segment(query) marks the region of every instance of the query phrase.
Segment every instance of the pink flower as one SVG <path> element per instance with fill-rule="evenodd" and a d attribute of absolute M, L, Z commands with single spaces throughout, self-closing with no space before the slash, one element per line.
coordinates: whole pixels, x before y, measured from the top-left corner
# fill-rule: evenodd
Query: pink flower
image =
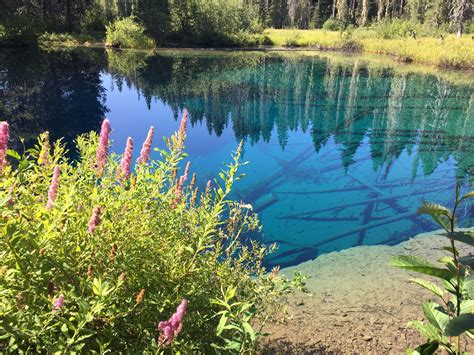
<path fill-rule="evenodd" d="M 146 163 L 148 159 L 151 150 L 151 146 L 154 134 L 154 127 L 150 127 L 148 134 L 145 141 L 144 141 L 140 154 L 139 158 L 137 160 L 138 163 Z"/>
<path fill-rule="evenodd" d="M 174 339 L 182 330 L 182 323 L 183 317 L 186 311 L 187 304 L 187 300 L 183 299 L 181 303 L 177 308 L 176 312 L 171 316 L 169 320 L 165 321 L 159 321 L 157 328 L 162 333 L 159 338 L 160 345 L 169 345 Z"/>
<path fill-rule="evenodd" d="M 185 179 L 184 175 L 180 177 L 176 190 L 176 197 L 175 202 L 178 203 L 181 201 L 181 200 Z"/>
<path fill-rule="evenodd" d="M 109 139 L 111 131 L 110 121 L 107 119 L 105 119 L 102 124 L 100 133 L 99 144 L 96 151 L 96 158 L 97 170 L 101 175 L 107 162 L 107 158 L 109 142 Z"/>
<path fill-rule="evenodd" d="M 131 163 L 133 152 L 133 142 L 132 138 L 128 137 L 124 153 L 121 162 L 120 180 L 121 179 L 128 179 L 130 175 Z"/>
<path fill-rule="evenodd" d="M 211 184 L 211 180 L 208 180 L 207 185 L 206 183 L 206 188 L 205 193 L 208 194 L 209 190 L 210 192 Z"/>
<path fill-rule="evenodd" d="M 92 214 L 88 223 L 88 231 L 91 233 L 93 233 L 95 229 L 100 223 L 100 215 L 101 211 L 100 207 L 94 207 Z"/>
<path fill-rule="evenodd" d="M 64 306 L 65 298 L 63 294 L 60 294 L 58 298 L 53 302 L 53 308 L 58 309 L 62 308 Z"/>
<path fill-rule="evenodd" d="M 6 163 L 7 148 L 9 139 L 9 124 L 6 122 L 0 122 L 0 172 L 1 172 Z"/>
<path fill-rule="evenodd" d="M 187 180 L 190 168 L 190 163 L 189 161 L 186 165 L 184 173 L 184 181 L 186 181 Z"/>
<path fill-rule="evenodd" d="M 53 205 L 57 195 L 59 182 L 60 172 L 59 166 L 56 165 L 54 169 L 52 181 L 48 191 L 48 200 L 46 206 L 47 209 L 51 209 Z"/>
<path fill-rule="evenodd" d="M 188 115 L 188 111 L 185 109 L 184 108 L 183 114 L 179 128 L 178 133 L 178 148 L 182 148 L 184 144 L 184 141 L 186 137 L 186 131 Z"/>

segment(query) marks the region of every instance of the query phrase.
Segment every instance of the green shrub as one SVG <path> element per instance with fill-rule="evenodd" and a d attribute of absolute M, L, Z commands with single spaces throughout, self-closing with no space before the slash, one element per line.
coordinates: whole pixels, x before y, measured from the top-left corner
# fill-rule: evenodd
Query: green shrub
<path fill-rule="evenodd" d="M 0 46 L 21 46 L 32 45 L 36 43 L 38 38 L 38 25 L 33 18 L 27 15 L 12 15 L 0 22 Z"/>
<path fill-rule="evenodd" d="M 422 354 L 433 354 L 440 348 L 450 354 L 462 354 L 460 336 L 467 336 L 474 340 L 474 275 L 472 271 L 474 264 L 474 255 L 468 255 L 461 257 L 455 243 L 464 243 L 474 247 L 474 232 L 456 231 L 456 213 L 462 202 L 467 202 L 474 197 L 474 190 L 461 197 L 459 193 L 459 185 L 456 185 L 455 207 L 451 210 L 444 206 L 426 202 L 419 210 L 419 214 L 428 214 L 445 231 L 444 235 L 450 243 L 444 248 L 451 254 L 438 260 L 444 267 L 439 267 L 429 261 L 419 257 L 411 256 L 396 256 L 391 261 L 391 265 L 434 277 L 443 282 L 443 287 L 429 280 L 416 278 L 411 281 L 433 293 L 441 304 L 430 301 L 423 303 L 423 311 L 428 322 L 424 323 L 418 319 L 408 323 L 419 331 L 422 336 L 427 338 L 426 343 L 419 346 L 414 350 L 408 350 L 409 354 L 417 355 Z"/>
<path fill-rule="evenodd" d="M 415 23 L 411 21 L 400 19 L 394 19 L 392 20 L 383 21 L 375 23 L 372 27 L 375 31 L 378 38 L 388 39 L 401 38 L 405 38 L 413 36 L 421 36 L 425 34 L 425 30 L 421 24 Z"/>
<path fill-rule="evenodd" d="M 137 22 L 132 16 L 116 21 L 106 26 L 106 46 L 120 48 L 152 48 L 156 46 L 155 41 L 146 35 L 144 27 Z"/>
<path fill-rule="evenodd" d="M 329 19 L 325 21 L 322 27 L 324 30 L 331 31 L 338 31 L 344 29 L 344 26 L 342 22 L 329 18 Z"/>
<path fill-rule="evenodd" d="M 7 151 L 16 168 L 2 163 L 5 143 L 4 123 L 0 127 L 0 193 L 2 237 L 0 241 L 0 349 L 5 352 L 72 353 L 155 353 L 161 351 L 191 353 L 198 350 L 207 353 L 220 349 L 244 353 L 253 350 L 261 334 L 251 326 L 258 318 L 260 325 L 276 309 L 280 295 L 292 286 L 278 275 L 277 270 L 267 275 L 260 262 L 268 250 L 263 246 L 244 237 L 247 232 L 259 230 L 258 220 L 249 206 L 229 201 L 227 197 L 237 176 L 241 145 L 227 169 L 220 174 L 222 182 L 216 181 L 198 193 L 195 175 L 187 181 L 189 165 L 178 180 L 177 173 L 186 156 L 183 152 L 186 122 L 184 118 L 179 131 L 166 141 L 168 149 L 158 151 L 162 159 L 148 161 L 143 152 L 141 161 L 130 171 L 133 144 L 130 138 L 123 156 L 107 155 L 109 129 L 105 122 L 100 138 L 94 133 L 77 137 L 78 159 L 74 162 L 67 161 L 62 141 L 56 142 L 51 153 L 47 134 L 41 135 L 38 146 L 22 156 L 15 152 Z M 169 318 L 184 298 L 188 302 L 185 316 L 168 339 L 157 329 L 157 323 Z M 147 139 L 141 152 L 149 150 L 152 141 Z M 182 315 L 184 303 L 177 313 Z"/>

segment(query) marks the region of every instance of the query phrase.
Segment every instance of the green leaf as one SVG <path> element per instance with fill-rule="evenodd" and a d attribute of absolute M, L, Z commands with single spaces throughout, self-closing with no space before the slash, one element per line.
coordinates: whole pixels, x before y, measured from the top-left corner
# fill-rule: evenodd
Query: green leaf
<path fill-rule="evenodd" d="M 223 331 L 228 319 L 227 312 L 221 316 L 220 320 L 216 329 L 216 335 L 220 336 Z"/>
<path fill-rule="evenodd" d="M 432 282 L 427 280 L 415 278 L 416 279 L 411 279 L 410 281 L 416 284 L 421 286 L 430 291 L 436 295 L 441 298 L 443 298 L 443 290 L 438 286 Z"/>
<path fill-rule="evenodd" d="M 474 191 L 471 191 L 467 193 L 461 197 L 460 201 L 464 200 L 465 199 L 473 198 L 474 196 Z"/>
<path fill-rule="evenodd" d="M 423 202 L 422 206 L 418 209 L 418 214 L 428 214 L 432 216 L 435 215 L 450 215 L 452 214 L 450 210 L 446 207 L 441 205 L 429 202 Z"/>
<path fill-rule="evenodd" d="M 431 324 L 443 332 L 449 320 L 449 316 L 440 305 L 433 302 L 427 302 L 423 304 L 423 310 L 426 317 Z"/>
<path fill-rule="evenodd" d="M 422 258 L 414 256 L 404 256 L 403 255 L 392 257 L 389 263 L 392 266 L 402 268 L 404 269 L 421 273 L 447 280 L 449 280 L 454 276 L 448 269 L 444 269 L 438 268 L 430 263 L 426 260 Z"/>
<path fill-rule="evenodd" d="M 474 274 L 469 275 L 464 281 L 463 286 L 463 291 L 472 299 L 474 299 Z"/>
<path fill-rule="evenodd" d="M 64 334 L 68 334 L 68 327 L 66 323 L 65 323 L 61 326 L 60 330 L 61 328 L 61 330 Z"/>
<path fill-rule="evenodd" d="M 431 341 L 438 341 L 442 340 L 442 338 L 441 334 L 437 328 L 433 325 L 429 323 L 425 324 L 419 320 L 415 320 L 408 323 L 408 326 L 413 327 L 419 331 L 421 335 L 427 338 Z"/>
<path fill-rule="evenodd" d="M 448 336 L 458 336 L 463 333 L 467 331 L 474 331 L 474 313 L 465 313 L 467 314 L 462 314 L 458 317 L 452 318 L 448 323 L 445 330 L 445 334 Z"/>
<path fill-rule="evenodd" d="M 474 232 L 472 231 L 470 231 L 464 232 L 459 231 L 454 233 L 452 237 L 454 240 L 474 246 Z M 442 234 L 442 235 L 448 238 L 450 238 L 450 235 L 446 233 Z"/>
<path fill-rule="evenodd" d="M 7 149 L 7 155 L 15 159 L 20 160 L 21 158 L 21 157 L 16 151 L 9 149 Z"/>
<path fill-rule="evenodd" d="M 242 325 L 245 332 L 249 335 L 252 342 L 254 342 L 256 338 L 255 332 L 254 331 L 252 327 L 249 323 L 245 322 Z"/>
<path fill-rule="evenodd" d="M 437 224 L 446 230 L 450 230 L 451 225 L 450 216 L 452 216 L 452 212 L 447 207 L 429 202 L 424 202 L 422 206 L 418 210 L 418 214 L 426 214 L 430 215 Z"/>
<path fill-rule="evenodd" d="M 417 347 L 415 350 L 416 351 L 421 355 L 430 355 L 434 354 L 439 347 L 439 342 L 435 341 L 433 342 L 428 342 Z"/>
<path fill-rule="evenodd" d="M 465 300 L 461 302 L 460 312 L 464 314 L 467 313 L 474 313 L 474 300 Z"/>
<path fill-rule="evenodd" d="M 236 292 L 236 288 L 234 287 L 228 287 L 226 291 L 225 297 L 226 301 L 228 301 L 233 298 L 234 298 Z"/>

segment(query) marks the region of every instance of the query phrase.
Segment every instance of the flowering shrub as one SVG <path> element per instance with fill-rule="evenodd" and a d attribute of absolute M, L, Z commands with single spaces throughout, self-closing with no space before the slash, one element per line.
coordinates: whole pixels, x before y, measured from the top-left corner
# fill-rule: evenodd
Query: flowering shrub
<path fill-rule="evenodd" d="M 226 199 L 233 182 L 238 179 L 240 146 L 226 172 L 220 174 L 222 181 L 208 182 L 203 192 L 199 192 L 196 174 L 189 179 L 190 163 L 179 178 L 180 163 L 187 157 L 183 152 L 186 133 L 187 112 L 185 113 L 178 132 L 166 140 L 168 149 L 159 151 L 160 160 L 148 160 L 155 130 L 151 127 L 137 163 L 132 161 L 133 143 L 129 137 L 123 156 L 109 154 L 111 126 L 108 120 L 104 120 L 100 136 L 92 133 L 77 138 L 78 159 L 73 162 L 67 160 L 63 144 L 59 140 L 51 147 L 47 133 L 40 135 L 38 146 L 22 155 L 8 149 L 8 123 L 0 123 L 0 352 L 7 352 L 168 352 L 216 351 L 220 349 L 247 351 L 254 348 L 261 334 L 251 326 L 262 325 L 276 308 L 280 296 L 294 284 L 273 273 L 266 275 L 260 262 L 268 250 L 254 241 L 246 240 L 245 232 L 259 230 L 258 219 L 247 206 Z M 218 301 L 222 296 L 222 290 L 232 290 L 232 305 Z M 227 322 L 227 311 L 232 315 L 231 322 Z"/>

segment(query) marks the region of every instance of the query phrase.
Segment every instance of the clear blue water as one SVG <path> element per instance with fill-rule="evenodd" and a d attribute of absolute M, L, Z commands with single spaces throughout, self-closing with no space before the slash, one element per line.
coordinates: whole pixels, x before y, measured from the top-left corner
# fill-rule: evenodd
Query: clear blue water
<path fill-rule="evenodd" d="M 177 128 L 182 110 L 186 107 L 190 113 L 187 148 L 193 171 L 201 184 L 214 177 L 241 140 L 245 141 L 243 159 L 251 163 L 242 169 L 247 176 L 236 184 L 233 197 L 253 205 L 263 223 L 263 234 L 255 237 L 266 243 L 278 242 L 280 249 L 266 260 L 267 265 L 294 265 L 327 252 L 361 245 L 396 244 L 421 232 L 436 229 L 435 224 L 415 212 L 424 199 L 449 205 L 453 197 L 455 180 L 460 181 L 466 189 L 472 186 L 474 171 L 474 88 L 471 84 L 449 80 L 443 75 L 422 75 L 380 64 L 375 65 L 358 58 L 324 58 L 273 53 L 161 52 L 152 56 L 139 52 L 107 53 L 102 50 L 86 50 L 48 53 L 35 50 L 0 51 L 0 118 L 9 120 L 14 131 L 12 144 L 20 147 L 19 138 L 24 137 L 28 146 L 38 133 L 48 129 L 53 137 L 65 136 L 70 143 L 77 134 L 98 129 L 104 115 L 112 121 L 114 150 L 121 153 L 127 137 L 131 136 L 139 147 L 151 125 L 155 126 L 158 136 L 168 136 Z M 461 210 L 460 225 L 473 225 L 474 209 L 472 203 Z M 162 140 L 156 140 L 157 146 L 163 146 Z"/>

